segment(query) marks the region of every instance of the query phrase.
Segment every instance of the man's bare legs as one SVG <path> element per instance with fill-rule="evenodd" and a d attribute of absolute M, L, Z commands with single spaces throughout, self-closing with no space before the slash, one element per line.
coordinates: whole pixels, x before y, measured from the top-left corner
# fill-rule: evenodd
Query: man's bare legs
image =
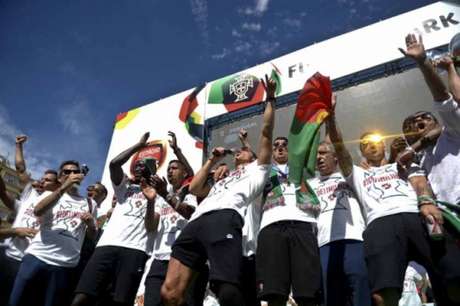
<path fill-rule="evenodd" d="M 167 273 L 166 278 L 161 289 L 161 295 L 163 302 L 165 306 L 178 306 L 184 304 L 184 298 L 185 292 L 188 286 L 192 279 L 194 272 L 193 270 L 183 264 L 178 260 L 172 257 L 171 258 L 168 265 L 168 269 Z"/>

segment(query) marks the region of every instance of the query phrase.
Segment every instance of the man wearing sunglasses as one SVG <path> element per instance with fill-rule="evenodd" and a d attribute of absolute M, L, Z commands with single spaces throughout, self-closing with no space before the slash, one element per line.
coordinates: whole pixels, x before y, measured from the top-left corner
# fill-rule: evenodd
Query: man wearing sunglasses
<path fill-rule="evenodd" d="M 350 154 L 345 146 L 339 130 L 335 121 L 335 116 L 333 112 L 326 122 L 329 135 L 334 145 L 339 165 L 342 173 L 349 183 L 354 187 L 357 196 L 364 207 L 368 224 L 363 234 L 365 259 L 368 270 L 370 287 L 375 305 L 396 306 L 400 298 L 404 280 L 404 275 L 409 261 L 414 260 L 425 267 L 430 277 L 437 305 L 455 305 L 446 299 L 447 293 L 443 276 L 456 271 L 459 263 L 455 261 L 460 255 L 440 249 L 434 249 L 426 232 L 425 221 L 431 218 L 438 224 L 443 224 L 443 219 L 440 210 L 433 204 L 431 191 L 424 173 L 414 163 L 405 172 L 395 163 L 381 165 L 381 161 L 384 157 L 384 144 L 382 140 L 368 133 L 363 134 L 360 140 L 360 151 L 370 165 L 370 169 L 363 169 L 354 165 Z"/>
<path fill-rule="evenodd" d="M 242 148 L 234 154 L 235 170 L 231 171 L 227 177 L 215 183 L 212 187 L 208 185 L 208 176 L 213 166 L 217 164 L 224 157 L 226 150 L 221 147 L 215 148 L 211 155 L 194 177 L 190 185 L 190 192 L 196 196 L 204 198 L 175 242 L 173 246 L 166 279 L 160 291 L 165 305 L 182 305 L 184 301 L 184 295 L 189 283 L 196 272 L 201 270 L 208 260 L 210 264 L 210 281 L 212 290 L 216 293 L 220 306 L 239 306 L 244 304 L 240 286 L 242 267 L 242 229 L 244 221 L 244 213 L 248 205 L 261 193 L 270 169 L 272 149 L 271 145 L 274 122 L 274 109 L 276 82 L 266 76 L 264 84 L 267 97 L 259 141 L 257 159 L 249 148 Z"/>
<path fill-rule="evenodd" d="M 33 209 L 34 213 L 40 221 L 39 231 L 35 236 L 27 249 L 17 276 L 10 298 L 9 305 L 17 306 L 22 305 L 64 305 L 68 303 L 72 290 L 74 270 L 78 263 L 85 233 L 94 238 L 96 234 L 95 211 L 90 208 L 95 207 L 95 203 L 79 195 L 78 191 L 79 185 L 84 177 L 80 170 L 80 164 L 76 161 L 64 161 L 59 168 L 59 177 L 60 187 L 53 191 L 46 191 L 37 199 L 37 203 Z"/>
<path fill-rule="evenodd" d="M 440 68 L 447 71 L 447 75 L 449 88 L 447 89 L 432 63 L 427 58 L 421 37 L 417 40 L 414 35 L 407 35 L 406 40 L 407 49 L 404 53 L 416 61 L 432 94 L 434 102 L 433 107 L 444 123 L 441 127 L 436 118 L 429 112 L 418 112 L 405 119 L 402 128 L 408 142 L 411 146 L 405 153 L 407 156 L 410 150 L 421 151 L 423 156 L 421 162 L 423 168 L 426 172 L 437 199 L 454 204 L 460 203 L 460 155 L 460 77 L 457 72 L 453 57 L 460 55 L 460 46 L 451 46 L 452 54 L 441 59 L 435 63 Z"/>
<path fill-rule="evenodd" d="M 316 213 L 308 209 L 301 209 L 297 204 L 294 184 L 288 182 L 289 169 L 288 164 L 288 139 L 284 137 L 277 137 L 273 143 L 272 168 L 269 182 L 265 187 L 263 194 L 262 216 L 258 238 L 256 262 L 258 297 L 262 300 L 267 301 L 269 306 L 286 305 L 291 291 L 294 299 L 300 306 L 311 305 L 316 305 L 320 287 L 321 275 L 320 261 L 316 235 Z"/>
<path fill-rule="evenodd" d="M 76 294 L 72 303 L 73 306 L 95 305 L 103 300 L 104 303 L 120 305 L 133 305 L 144 270 L 147 259 L 152 250 L 154 234 L 157 229 L 158 223 L 160 217 L 154 208 L 165 200 L 157 194 L 153 180 L 156 173 L 156 161 L 151 158 L 140 159 L 134 164 L 133 178 L 129 179 L 121 167 L 137 152 L 146 146 L 149 135 L 147 131 L 138 142 L 113 158 L 109 165 L 110 175 L 117 201 L 110 220 L 107 224 L 93 254 L 85 268 L 76 289 Z M 108 302 L 104 299 L 110 285 L 111 287 Z"/>

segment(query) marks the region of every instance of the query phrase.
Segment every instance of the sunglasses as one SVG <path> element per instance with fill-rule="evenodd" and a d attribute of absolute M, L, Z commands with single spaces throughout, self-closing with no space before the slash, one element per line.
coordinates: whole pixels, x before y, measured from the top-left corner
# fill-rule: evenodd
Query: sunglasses
<path fill-rule="evenodd" d="M 273 145 L 273 147 L 277 148 L 279 147 L 283 148 L 284 146 L 284 148 L 288 146 L 288 143 L 286 142 L 274 142 Z"/>
<path fill-rule="evenodd" d="M 80 174 L 81 172 L 81 170 L 79 169 L 71 170 L 73 169 L 63 169 L 62 172 L 65 175 L 70 175 L 71 173 L 76 174 Z"/>
<path fill-rule="evenodd" d="M 405 119 L 403 123 L 403 131 L 406 131 L 411 130 L 417 118 L 419 118 L 423 120 L 429 120 L 433 121 L 435 120 L 432 114 L 428 112 L 423 112 L 425 113 L 420 113 L 412 115 Z"/>

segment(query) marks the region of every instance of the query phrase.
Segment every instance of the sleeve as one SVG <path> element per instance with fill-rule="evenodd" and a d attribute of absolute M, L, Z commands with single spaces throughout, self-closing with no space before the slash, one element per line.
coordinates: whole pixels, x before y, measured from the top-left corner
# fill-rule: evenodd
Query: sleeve
<path fill-rule="evenodd" d="M 459 138 L 460 136 L 460 109 L 458 104 L 451 95 L 450 98 L 442 102 L 434 102 L 433 108 L 439 115 L 442 119 L 444 124 L 444 130 L 449 136 Z"/>
<path fill-rule="evenodd" d="M 196 196 L 193 195 L 189 193 L 189 194 L 186 195 L 183 201 L 183 203 L 191 206 L 195 208 L 198 206 Z"/>
<path fill-rule="evenodd" d="M 426 176 L 426 172 L 420 167 L 421 166 L 415 163 L 412 163 L 408 169 L 408 173 L 407 178 L 410 178 L 418 176 Z"/>
<path fill-rule="evenodd" d="M 124 202 L 125 194 L 126 193 L 129 182 L 129 180 L 127 176 L 125 174 L 120 184 L 118 185 L 112 184 L 114 192 L 117 198 L 117 202 L 120 203 Z"/>
<path fill-rule="evenodd" d="M 271 164 L 258 165 L 256 160 L 248 166 L 248 170 L 250 174 L 249 183 L 249 191 L 250 201 L 257 197 L 262 191 L 264 186 L 268 179 L 270 172 L 271 168 Z"/>

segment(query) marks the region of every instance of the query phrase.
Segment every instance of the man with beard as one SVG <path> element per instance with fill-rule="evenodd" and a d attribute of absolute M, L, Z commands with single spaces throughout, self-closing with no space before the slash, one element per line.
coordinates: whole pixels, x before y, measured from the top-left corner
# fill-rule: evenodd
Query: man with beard
<path fill-rule="evenodd" d="M 284 137 L 277 137 L 273 143 L 273 163 L 269 182 L 265 187 L 263 197 L 262 216 L 258 238 L 256 262 L 258 295 L 261 300 L 267 301 L 269 306 L 286 305 L 291 291 L 296 302 L 300 305 L 316 305 L 321 283 L 321 271 L 319 254 L 316 235 L 316 212 L 300 208 L 297 204 L 294 185 L 288 181 L 289 172 L 288 161 L 288 139 Z"/>
<path fill-rule="evenodd" d="M 95 305 L 111 284 L 111 303 L 118 305 L 133 305 L 148 255 L 151 251 L 155 232 L 157 228 L 160 216 L 155 210 L 155 206 L 164 201 L 160 196 L 156 196 L 156 192 L 153 187 L 152 177 L 156 174 L 156 164 L 154 159 L 148 158 L 140 159 L 134 164 L 133 179 L 129 179 L 127 175 L 123 172 L 122 165 L 128 161 L 131 156 L 146 146 L 149 135 L 147 131 L 137 143 L 121 153 L 112 160 L 109 166 L 111 179 L 116 197 L 118 202 L 99 242 L 82 275 L 75 291 L 76 295 L 73 301 L 72 306 Z"/>
<path fill-rule="evenodd" d="M 413 164 L 408 172 L 401 172 L 396 163 L 380 166 L 385 154 L 384 142 L 368 132 L 363 134 L 360 140 L 360 150 L 370 167 L 366 170 L 355 166 L 336 125 L 334 111 L 326 122 L 330 138 L 334 145 L 339 165 L 344 176 L 356 191 L 356 195 L 365 208 L 368 225 L 363 234 L 365 258 L 368 270 L 371 289 L 373 298 L 376 305 L 397 306 L 403 286 L 404 276 L 409 261 L 414 260 L 426 268 L 432 282 L 437 304 L 442 306 L 454 304 L 447 299 L 447 293 L 443 276 L 450 273 L 455 273 L 460 268 L 456 261 L 460 256 L 457 252 L 451 252 L 450 246 L 447 252 L 444 248 L 433 248 L 430 239 L 427 234 L 424 222 L 435 222 L 439 224 L 443 223 L 442 215 L 431 199 L 431 194 L 426 177 Z"/>
<path fill-rule="evenodd" d="M 188 166 L 188 162 L 184 161 L 185 157 L 181 154 L 177 157 L 181 160 L 171 160 L 168 165 L 167 172 L 167 179 L 170 185 L 170 192 L 167 191 L 166 181 L 158 180 L 156 186 L 157 193 L 167 200 L 160 205 L 156 205 L 156 209 L 160 216 L 159 224 L 155 239 L 153 255 L 154 259 L 151 265 L 145 281 L 145 300 L 144 305 L 149 306 L 159 306 L 163 305 L 160 294 L 161 288 L 165 279 L 171 254 L 171 247 L 183 229 L 187 224 L 197 205 L 196 197 L 188 192 L 188 185 L 185 185 L 186 181 L 190 174 L 193 176 L 193 170 Z M 192 286 L 188 290 L 186 296 L 186 302 L 188 306 L 195 306 L 202 305 L 207 283 L 207 267 L 204 267 L 200 272 L 197 278 L 192 282 Z M 168 132 L 171 137 L 170 145 L 175 152 L 180 152 L 174 133 Z"/>
<path fill-rule="evenodd" d="M 320 253 L 323 277 L 323 288 L 326 306 L 354 305 L 371 306 L 371 298 L 367 273 L 364 257 L 362 234 L 366 226 L 360 205 L 352 188 L 337 169 L 337 158 L 332 144 L 324 141 L 318 146 L 317 157 L 317 166 L 320 176 L 309 180 L 309 184 L 313 189 L 319 199 L 321 208 L 317 223 L 318 227 L 318 244 L 320 248 Z"/>
<path fill-rule="evenodd" d="M 267 94 L 267 98 L 259 142 L 257 158 L 249 148 L 243 147 L 235 152 L 234 159 L 236 169 L 225 178 L 217 182 L 211 187 L 207 184 L 209 171 L 225 156 L 225 149 L 221 147 L 215 148 L 209 158 L 195 176 L 190 185 L 190 192 L 198 197 L 205 198 L 196 209 L 188 224 L 174 243 L 165 281 L 162 288 L 162 295 L 165 305 L 181 305 L 184 301 L 184 294 L 192 278 L 195 270 L 199 272 L 208 259 L 210 266 L 210 279 L 212 287 L 218 298 L 220 306 L 239 306 L 245 304 L 239 287 L 242 267 L 242 231 L 245 209 L 258 195 L 262 190 L 270 168 L 272 134 L 274 123 L 274 107 L 276 83 L 266 76 L 264 86 Z"/>
<path fill-rule="evenodd" d="M 10 296 L 9 305 L 15 306 L 24 305 L 63 305 L 67 304 L 72 291 L 72 282 L 73 272 L 78 263 L 85 233 L 94 238 L 96 234 L 95 216 L 91 214 L 90 206 L 96 205 L 78 194 L 78 187 L 84 177 L 77 161 L 70 160 L 62 163 L 59 169 L 59 180 L 61 184 L 56 190 L 44 192 L 36 201 L 33 212 L 39 220 L 39 230 L 26 250 L 16 277 L 13 289 Z"/>

